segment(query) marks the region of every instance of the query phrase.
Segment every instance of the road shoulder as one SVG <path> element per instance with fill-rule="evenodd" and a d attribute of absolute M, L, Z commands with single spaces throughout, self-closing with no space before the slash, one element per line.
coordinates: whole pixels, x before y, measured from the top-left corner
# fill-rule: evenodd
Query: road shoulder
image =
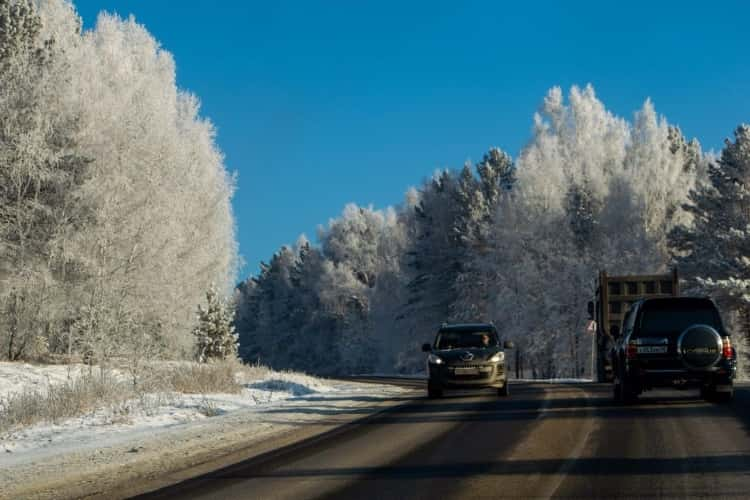
<path fill-rule="evenodd" d="M 165 487 L 195 476 L 217 470 L 227 465 L 252 458 L 306 439 L 312 439 L 422 395 L 410 388 L 394 388 L 391 392 L 347 399 L 311 401 L 309 399 L 264 412 L 242 411 L 219 416 L 155 433 L 150 433 L 91 449 L 67 452 L 40 460 L 3 467 L 0 473 L 0 498 L 123 498 Z"/>

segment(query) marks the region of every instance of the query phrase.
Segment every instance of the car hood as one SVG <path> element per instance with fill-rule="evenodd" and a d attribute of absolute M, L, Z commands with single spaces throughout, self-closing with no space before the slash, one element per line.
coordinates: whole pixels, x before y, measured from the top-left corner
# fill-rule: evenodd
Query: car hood
<path fill-rule="evenodd" d="M 460 348 L 445 350 L 437 350 L 433 353 L 438 356 L 446 362 L 468 363 L 475 362 L 486 362 L 497 353 L 503 351 L 498 347 L 494 347 L 490 348 Z M 469 357 L 468 354 L 471 354 L 471 359 L 463 359 Z"/>

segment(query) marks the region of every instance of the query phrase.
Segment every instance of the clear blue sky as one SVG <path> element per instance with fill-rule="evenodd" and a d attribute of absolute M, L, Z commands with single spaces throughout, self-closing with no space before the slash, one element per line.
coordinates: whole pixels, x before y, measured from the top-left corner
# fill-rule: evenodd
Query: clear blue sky
<path fill-rule="evenodd" d="M 406 189 L 441 167 L 459 167 L 466 159 L 477 161 L 490 146 L 499 146 L 515 156 L 529 136 L 532 117 L 548 87 L 591 83 L 608 108 L 627 118 L 649 96 L 658 110 L 706 148 L 718 150 L 737 124 L 750 121 L 750 2 L 459 2 L 355 1 L 327 2 L 119 0 L 79 0 L 75 2 L 87 28 L 92 26 L 100 10 L 135 16 L 176 58 L 179 85 L 196 93 L 203 103 L 203 113 L 215 123 L 228 168 L 239 173 L 239 184 L 234 203 L 241 253 L 247 262 L 240 277 L 256 272 L 259 260 L 267 260 L 280 245 L 293 242 L 301 232 L 314 237 L 316 226 L 337 215 L 348 201 L 382 207 L 400 202 Z"/>

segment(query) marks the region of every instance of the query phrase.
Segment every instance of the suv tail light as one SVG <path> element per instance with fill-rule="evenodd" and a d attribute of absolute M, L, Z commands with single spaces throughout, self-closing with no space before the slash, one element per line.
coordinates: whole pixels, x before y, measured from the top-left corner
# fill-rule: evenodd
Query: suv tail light
<path fill-rule="evenodd" d="M 722 342 L 722 356 L 727 359 L 732 359 L 734 356 L 734 351 L 731 345 L 730 337 L 723 337 Z"/>
<path fill-rule="evenodd" d="M 626 357 L 631 360 L 637 358 L 637 355 L 638 349 L 636 344 L 631 342 L 627 344 L 626 353 Z"/>

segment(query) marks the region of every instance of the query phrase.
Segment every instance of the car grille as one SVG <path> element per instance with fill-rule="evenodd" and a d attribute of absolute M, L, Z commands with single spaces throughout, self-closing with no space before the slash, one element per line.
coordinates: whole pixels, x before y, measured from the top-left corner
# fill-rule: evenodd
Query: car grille
<path fill-rule="evenodd" d="M 462 364 L 458 365 L 451 365 L 447 367 L 447 374 L 449 378 L 457 380 L 478 380 L 491 378 L 495 372 L 494 369 L 494 365 L 490 364 Z M 456 368 L 460 371 L 467 370 L 476 370 L 476 373 L 456 373 Z"/>

